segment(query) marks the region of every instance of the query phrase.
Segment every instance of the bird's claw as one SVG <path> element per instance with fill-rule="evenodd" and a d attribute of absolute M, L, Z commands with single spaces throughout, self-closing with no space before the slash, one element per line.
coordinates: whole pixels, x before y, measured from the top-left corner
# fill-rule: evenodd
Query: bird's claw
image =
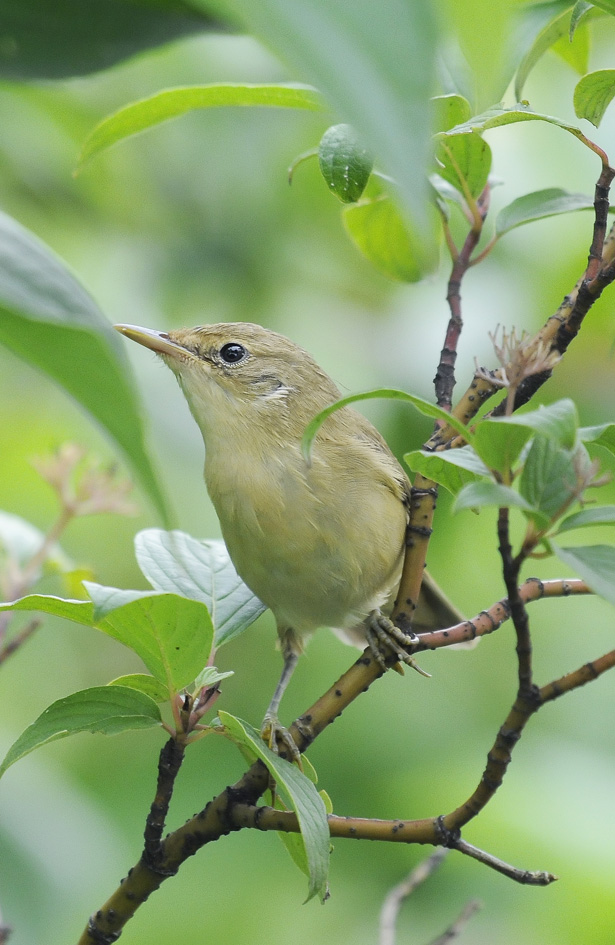
<path fill-rule="evenodd" d="M 287 760 L 296 763 L 301 770 L 303 770 L 301 754 L 289 730 L 281 725 L 277 717 L 266 715 L 261 730 L 261 736 L 270 749 L 274 753 L 283 757 L 287 756 Z"/>
<path fill-rule="evenodd" d="M 411 667 L 424 676 L 429 678 L 430 674 L 420 668 L 412 655 L 408 653 L 406 648 L 414 645 L 419 641 L 415 633 L 407 634 L 398 627 L 387 617 L 378 611 L 373 611 L 370 615 L 367 625 L 367 640 L 371 653 L 383 670 L 387 670 L 387 659 L 392 655 L 396 656 L 398 661 Z"/>

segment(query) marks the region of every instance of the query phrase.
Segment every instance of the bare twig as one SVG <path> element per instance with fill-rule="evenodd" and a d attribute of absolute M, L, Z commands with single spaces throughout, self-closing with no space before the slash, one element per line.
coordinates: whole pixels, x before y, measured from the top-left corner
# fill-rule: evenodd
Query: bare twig
<path fill-rule="evenodd" d="M 23 645 L 30 636 L 38 629 L 42 622 L 41 618 L 33 618 L 11 639 L 5 642 L 0 649 L 0 665 L 16 650 Z"/>
<path fill-rule="evenodd" d="M 444 945 L 459 936 L 474 914 L 482 907 L 482 903 L 478 899 L 473 899 L 468 902 L 458 917 L 445 931 L 442 935 L 432 941 L 429 945 Z"/>
<path fill-rule="evenodd" d="M 385 899 L 380 913 L 379 932 L 379 945 L 394 945 L 395 941 L 397 920 L 401 907 L 406 899 L 413 893 L 415 889 L 427 880 L 440 865 L 449 852 L 446 848 L 439 847 L 431 855 L 417 865 L 404 880 L 391 889 Z"/>
<path fill-rule="evenodd" d="M 462 280 L 471 265 L 471 257 L 481 237 L 484 221 L 488 213 L 490 198 L 490 188 L 488 184 L 476 203 L 476 214 L 461 250 L 453 255 L 453 264 L 447 287 L 447 301 L 450 311 L 450 317 L 434 381 L 437 405 L 450 411 L 455 383 L 454 369 L 457 355 L 457 347 L 463 324 L 460 293 Z"/>
<path fill-rule="evenodd" d="M 464 854 L 473 858 L 520 884 L 529 885 L 546 886 L 557 880 L 556 875 L 543 871 L 535 871 L 521 870 L 482 850 L 459 837 L 453 848 Z"/>
<path fill-rule="evenodd" d="M 503 576 L 508 595 L 509 606 L 517 638 L 516 650 L 518 663 L 519 696 L 523 698 L 531 698 L 532 692 L 532 648 L 528 614 L 518 588 L 519 571 L 524 559 L 520 555 L 513 557 L 509 536 L 509 508 L 500 508 L 498 516 L 498 527 L 499 549 L 502 560 Z"/>

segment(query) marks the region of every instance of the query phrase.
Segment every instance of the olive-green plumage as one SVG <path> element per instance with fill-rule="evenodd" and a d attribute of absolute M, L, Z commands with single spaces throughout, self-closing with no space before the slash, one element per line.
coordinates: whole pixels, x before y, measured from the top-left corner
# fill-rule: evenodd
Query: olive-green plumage
<path fill-rule="evenodd" d="M 390 612 L 401 573 L 410 487 L 407 476 L 372 423 L 348 406 L 327 418 L 316 436 L 309 466 L 301 452 L 301 439 L 306 426 L 318 412 L 341 397 L 338 389 L 307 352 L 283 336 L 250 323 L 224 323 L 162 333 L 130 326 L 116 326 L 122 333 L 159 353 L 176 375 L 205 442 L 205 482 L 220 521 L 223 536 L 239 576 L 275 615 L 287 669 L 269 709 L 273 717 L 304 640 L 321 626 L 330 626 L 352 643 L 365 644 L 370 616 L 374 611 Z M 429 606 L 416 616 L 422 628 L 456 622 L 458 614 L 438 598 L 428 577 Z"/>

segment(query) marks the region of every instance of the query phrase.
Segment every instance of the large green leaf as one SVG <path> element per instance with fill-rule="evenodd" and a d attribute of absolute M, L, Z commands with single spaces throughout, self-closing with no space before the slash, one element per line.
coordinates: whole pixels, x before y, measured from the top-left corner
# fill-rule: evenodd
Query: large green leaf
<path fill-rule="evenodd" d="M 579 428 L 578 434 L 581 441 L 595 444 L 604 448 L 615 456 L 615 423 L 606 423 L 601 425 Z"/>
<path fill-rule="evenodd" d="M 496 219 L 496 233 L 499 237 L 519 226 L 556 215 L 581 210 L 589 210 L 594 208 L 593 198 L 579 193 L 571 193 L 559 188 L 549 188 L 523 195 L 501 209 Z"/>
<path fill-rule="evenodd" d="M 468 440 L 472 438 L 471 432 L 462 422 L 439 407 L 419 397 L 400 390 L 387 388 L 380 388 L 374 390 L 350 395 L 343 398 L 319 412 L 317 416 L 307 425 L 302 438 L 301 447 L 304 457 L 309 461 L 313 441 L 322 423 L 334 412 L 352 403 L 370 399 L 387 399 L 400 400 L 411 404 L 425 416 L 450 424 L 454 429 Z"/>
<path fill-rule="evenodd" d="M 0 776 L 14 763 L 37 748 L 52 741 L 82 732 L 98 733 L 112 735 L 127 731 L 154 727 L 161 724 L 160 712 L 155 701 L 148 696 L 132 688 L 112 686 L 108 687 L 97 687 L 76 692 L 53 703 L 27 728 L 12 745 L 0 766 Z"/>
<path fill-rule="evenodd" d="M 258 37 L 290 66 L 296 78 L 316 86 L 333 107 L 339 120 L 351 124 L 374 155 L 379 167 L 396 180 L 403 204 L 421 222 L 426 219 L 427 178 L 425 172 L 430 153 L 431 109 L 429 100 L 434 84 L 437 25 L 434 4 L 404 0 L 355 0 L 343 3 L 319 0 L 227 0 L 226 5 Z M 197 2 L 207 9 L 206 0 L 192 0 Z"/>
<path fill-rule="evenodd" d="M 425 256 L 424 247 L 419 231 L 411 229 L 392 199 L 386 195 L 375 199 L 365 199 L 344 208 L 342 218 L 347 233 L 361 253 L 385 276 L 398 281 L 413 283 L 418 281 L 431 271 L 436 260 L 432 255 Z"/>
<path fill-rule="evenodd" d="M 574 92 L 574 106 L 577 117 L 587 119 L 597 127 L 600 123 L 608 106 L 615 95 L 615 69 L 604 69 L 587 74 L 579 81 Z"/>
<path fill-rule="evenodd" d="M 520 454 L 523 447 L 531 435 L 531 431 L 527 426 L 519 425 L 510 425 L 499 422 L 499 418 L 491 418 L 482 421 L 477 425 L 473 442 L 473 446 L 477 454 L 490 469 L 505 473 L 512 469 Z"/>
<path fill-rule="evenodd" d="M 286 85 L 252 85 L 227 83 L 164 89 L 149 97 L 129 104 L 101 121 L 93 130 L 84 143 L 79 158 L 79 170 L 98 153 L 127 138 L 196 109 L 227 107 L 245 107 L 254 106 L 311 110 L 322 109 L 324 104 L 317 91 L 311 88 Z"/>
<path fill-rule="evenodd" d="M 68 0 L 2 0 L 0 7 L 0 75 L 10 78 L 44 78 L 53 79 L 86 74 L 106 68 L 134 54 L 184 36 L 222 27 L 220 21 L 209 12 L 205 3 L 200 9 L 180 0 Z"/>
<path fill-rule="evenodd" d="M 89 582 L 83 582 L 94 603 L 94 625 L 138 654 L 154 677 L 167 686 L 170 692 L 176 692 L 195 679 L 209 659 L 213 643 L 213 628 L 207 608 L 202 603 L 172 594 L 128 592 L 139 597 L 124 602 L 125 598 L 118 589 L 105 587 Z"/>
<path fill-rule="evenodd" d="M 463 135 L 444 136 L 440 139 L 436 155 L 439 164 L 437 173 L 465 196 L 467 190 L 474 199 L 481 194 L 486 184 L 491 166 L 491 149 L 485 140 L 477 133 L 470 133 Z"/>
<path fill-rule="evenodd" d="M 327 129 L 320 141 L 318 150 L 319 168 L 329 188 L 343 203 L 355 203 L 361 196 L 366 186 L 373 167 L 373 158 L 358 137 L 352 126 L 345 124 L 337 124 Z"/>
<path fill-rule="evenodd" d="M 200 541 L 178 530 L 170 531 L 147 529 L 138 533 L 135 538 L 135 550 L 138 563 L 144 575 L 157 590 L 179 594 L 205 604 L 211 616 L 215 631 L 215 642 L 218 647 L 236 637 L 249 627 L 266 608 L 243 582 L 236 572 L 223 541 L 219 540 Z"/>
<path fill-rule="evenodd" d="M 213 627 L 206 607 L 202 603 L 172 594 L 142 591 L 130 591 L 84 582 L 92 601 L 68 600 L 49 595 L 31 595 L 12 602 L 0 604 L 0 611 L 37 611 L 60 617 L 101 630 L 137 653 L 153 676 L 171 692 L 177 691 L 195 679 L 209 659 L 213 641 Z"/>
<path fill-rule="evenodd" d="M 323 901 L 326 897 L 330 842 L 327 814 L 324 802 L 311 780 L 294 765 L 281 758 L 267 747 L 258 732 L 247 723 L 221 711 L 219 717 L 228 735 L 241 748 L 260 758 L 275 779 L 276 789 L 286 795 L 285 799 L 296 813 L 305 847 L 305 853 L 309 883 L 308 899 L 318 894 Z"/>
<path fill-rule="evenodd" d="M 466 134 L 471 131 L 476 131 L 482 133 L 488 130 L 514 123 L 525 121 L 541 121 L 555 125 L 567 131 L 579 139 L 587 146 L 591 146 L 581 129 L 554 116 L 533 111 L 528 105 L 522 102 L 510 107 L 497 105 L 451 129 L 445 133 L 441 133 L 438 137 Z"/>
<path fill-rule="evenodd" d="M 564 548 L 555 544 L 551 543 L 553 549 L 558 557 L 578 574 L 590 586 L 593 591 L 615 605 L 615 547 L 608 545 L 597 545 L 581 547 L 572 547 Z"/>
<path fill-rule="evenodd" d="M 606 505 L 604 506 L 589 506 L 569 516 L 560 523 L 558 533 L 582 527 L 590 527 L 598 525 L 611 525 L 615 524 L 615 505 Z"/>
<path fill-rule="evenodd" d="M 44 371 L 63 386 L 103 427 L 123 450 L 151 499 L 166 520 L 166 504 L 145 449 L 138 402 L 128 363 L 121 343 L 95 302 L 64 263 L 44 243 L 6 214 L 0 213 L 0 341 L 21 357 Z"/>
<path fill-rule="evenodd" d="M 457 512 L 462 510 L 493 506 L 498 507 L 518 507 L 525 510 L 531 510 L 530 506 L 520 494 L 510 487 L 494 482 L 478 481 L 466 485 L 458 494 L 452 511 Z"/>
<path fill-rule="evenodd" d="M 432 97 L 433 120 L 434 133 L 446 131 L 458 124 L 462 123 L 471 117 L 471 110 L 469 102 L 461 95 L 453 93 Z"/>
<path fill-rule="evenodd" d="M 439 484 L 456 496 L 465 485 L 490 476 L 490 471 L 476 453 L 472 447 L 467 446 L 461 448 L 435 452 L 430 452 L 421 450 L 408 453 L 404 456 L 404 460 L 410 469 Z"/>
<path fill-rule="evenodd" d="M 537 436 L 533 441 L 526 460 L 520 483 L 520 492 L 532 507 L 538 509 L 546 522 L 555 517 L 570 499 L 576 487 L 577 477 L 573 455 L 570 451 L 562 448 L 553 440 L 543 436 Z"/>
<path fill-rule="evenodd" d="M 491 424 L 500 424 L 504 426 L 520 426 L 539 433 L 552 439 L 569 450 L 575 445 L 578 423 L 578 416 L 576 406 L 570 398 L 563 398 L 547 406 L 540 405 L 537 409 L 523 413 L 517 413 L 510 416 L 490 419 L 484 421 L 484 425 L 487 430 Z"/>
<path fill-rule="evenodd" d="M 548 18 L 547 22 L 538 30 L 531 46 L 524 56 L 519 65 L 515 80 L 515 96 L 517 100 L 521 99 L 525 82 L 530 72 L 546 51 L 550 48 L 562 37 L 569 37 L 571 11 L 572 3 L 566 2 L 562 3 L 556 3 L 535 5 L 532 11 L 536 10 L 539 17 L 542 12 L 541 7 Z"/>
<path fill-rule="evenodd" d="M 615 17 L 615 0 L 593 0 L 594 5 L 605 11 L 611 15 Z"/>

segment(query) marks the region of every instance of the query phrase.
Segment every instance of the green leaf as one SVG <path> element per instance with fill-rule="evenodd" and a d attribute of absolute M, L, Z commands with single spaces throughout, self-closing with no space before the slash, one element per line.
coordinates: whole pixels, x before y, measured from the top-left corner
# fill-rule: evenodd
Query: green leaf
<path fill-rule="evenodd" d="M 0 603 L 0 611 L 37 611 L 64 618 L 83 625 L 94 626 L 94 606 L 91 601 L 73 600 L 64 599 L 50 595 L 33 594 L 11 602 Z"/>
<path fill-rule="evenodd" d="M 615 0 L 593 0 L 594 6 L 598 7 L 613 16 L 615 16 Z"/>
<path fill-rule="evenodd" d="M 404 0 L 380 0 L 376 10 L 372 0 L 355 0 L 351 3 L 334 3 L 324 0 L 229 0 L 225 6 L 247 25 L 250 33 L 258 37 L 287 63 L 297 77 L 317 87 L 332 106 L 340 120 L 353 126 L 382 169 L 396 181 L 402 204 L 423 229 L 425 243 L 433 235 L 425 231 L 427 187 L 425 171 L 428 158 L 431 129 L 431 111 L 429 99 L 434 87 L 436 45 L 438 26 L 434 4 Z M 194 0 L 195 4 L 207 10 L 207 0 Z"/>
<path fill-rule="evenodd" d="M 329 127 L 322 137 L 319 145 L 318 154 L 320 171 L 329 189 L 344 203 L 354 203 L 360 198 L 368 182 L 373 166 L 373 158 L 363 145 L 353 128 L 345 123 Z"/>
<path fill-rule="evenodd" d="M 523 88 L 529 74 L 544 53 L 556 43 L 563 35 L 569 38 L 570 26 L 570 11 L 571 5 L 567 4 L 564 10 L 556 13 L 542 29 L 537 34 L 532 45 L 523 58 L 518 68 L 515 83 L 514 95 L 518 101 L 522 98 Z"/>
<path fill-rule="evenodd" d="M 574 91 L 574 106 L 577 117 L 589 120 L 594 126 L 598 127 L 608 106 L 615 95 L 615 69 L 604 69 L 590 73 L 582 78 L 577 84 Z"/>
<path fill-rule="evenodd" d="M 323 100 L 314 88 L 286 85 L 255 85 L 222 83 L 206 85 L 179 87 L 162 90 L 144 99 L 131 103 L 101 121 L 93 130 L 84 143 L 78 161 L 78 171 L 96 155 L 121 141 L 193 110 L 216 107 L 244 107 L 255 106 L 317 110 L 324 108 Z"/>
<path fill-rule="evenodd" d="M 577 573 L 591 588 L 594 592 L 604 598 L 612 604 L 615 604 L 615 550 L 613 546 L 598 545 L 569 548 L 563 548 L 555 543 L 551 543 L 555 553 L 560 559 Z"/>
<path fill-rule="evenodd" d="M 350 395 L 337 401 L 318 413 L 316 417 L 308 424 L 304 432 L 301 443 L 302 454 L 309 464 L 313 441 L 322 423 L 334 412 L 352 403 L 370 399 L 390 399 L 399 400 L 410 403 L 424 415 L 433 419 L 443 420 L 469 441 L 472 437 L 470 430 L 460 421 L 435 405 L 416 396 L 397 389 L 381 388 L 373 390 Z"/>
<path fill-rule="evenodd" d="M 578 425 L 578 416 L 576 406 L 570 398 L 563 398 L 547 406 L 541 405 L 535 410 L 492 419 L 484 421 L 485 425 L 495 423 L 513 426 L 521 426 L 553 439 L 560 445 L 569 449 L 573 448 L 576 441 Z"/>
<path fill-rule="evenodd" d="M 105 587 L 85 581 L 85 586 L 95 605 L 95 627 L 99 629 L 130 648 L 139 655 L 152 675 L 172 692 L 176 692 L 195 679 L 209 659 L 213 644 L 213 627 L 206 606 L 202 603 L 172 594 L 150 593 L 117 606 L 119 599 L 117 589 Z"/>
<path fill-rule="evenodd" d="M 0 768 L 0 776 L 14 763 L 29 753 L 49 742 L 81 732 L 88 732 L 112 735 L 127 731 L 149 728 L 161 725 L 160 712 L 155 702 L 147 696 L 131 688 L 114 686 L 110 687 L 97 687 L 76 692 L 53 703 L 23 732 L 10 748 Z"/>
<path fill-rule="evenodd" d="M 305 847 L 305 854 L 309 883 L 308 900 L 318 893 L 323 902 L 327 895 L 327 881 L 330 843 L 327 815 L 324 803 L 313 783 L 296 767 L 278 756 L 267 747 L 257 731 L 247 723 L 224 712 L 219 712 L 219 717 L 229 737 L 240 746 L 246 748 L 262 761 L 275 779 L 277 789 L 296 813 Z"/>
<path fill-rule="evenodd" d="M 520 425 L 512 425 L 500 422 L 500 418 L 490 418 L 482 421 L 478 424 L 474 435 L 473 446 L 478 455 L 490 469 L 506 472 L 512 469 L 520 454 L 523 447 L 531 435 L 531 428 Z"/>
<path fill-rule="evenodd" d="M 449 138 L 441 135 L 436 153 L 438 164 L 438 174 L 464 195 L 468 190 L 473 198 L 477 198 L 481 194 L 486 184 L 491 165 L 491 150 L 488 144 L 479 134 L 471 132 L 463 135 L 455 134 Z"/>
<path fill-rule="evenodd" d="M 565 122 L 553 116 L 533 111 L 528 105 L 521 102 L 511 107 L 499 105 L 493 107 L 448 131 L 446 135 L 466 134 L 471 131 L 482 133 L 490 129 L 524 121 L 543 121 L 562 128 L 587 144 L 587 140 L 580 128 Z"/>
<path fill-rule="evenodd" d="M 431 99 L 434 114 L 433 121 L 434 133 L 444 132 L 457 125 L 469 119 L 471 115 L 471 110 L 470 105 L 466 98 L 458 94 L 453 93 L 449 94 L 436 96 Z"/>
<path fill-rule="evenodd" d="M 571 43 L 577 27 L 585 15 L 591 10 L 595 10 L 595 5 L 584 0 L 577 0 L 572 11 L 570 22 L 569 36 Z"/>
<path fill-rule="evenodd" d="M 53 5 L 47 0 L 2 0 L 0 11 L 0 34 L 4 37 L 0 47 L 0 76 L 22 79 L 39 78 L 54 79 L 86 74 L 109 67 L 137 53 L 182 37 L 212 29 L 222 29 L 220 22 L 208 12 L 201 13 L 189 3 L 146 0 L 135 2 L 112 0 L 54 0 Z"/>
<path fill-rule="evenodd" d="M 582 527 L 601 525 L 611 525 L 615 524 L 615 505 L 604 505 L 606 506 L 587 507 L 576 513 L 569 516 L 561 522 L 558 529 L 558 533 Z"/>
<path fill-rule="evenodd" d="M 118 677 L 107 684 L 110 686 L 120 686 L 136 690 L 144 694 L 159 704 L 168 702 L 170 698 L 169 689 L 152 676 L 147 674 L 129 674 Z"/>
<path fill-rule="evenodd" d="M 582 194 L 568 192 L 560 188 L 548 188 L 543 190 L 533 192 L 516 199 L 502 209 L 497 216 L 495 229 L 498 237 L 519 226 L 555 215 L 582 210 L 593 210 L 593 198 Z"/>
<path fill-rule="evenodd" d="M 16 601 L 0 604 L 0 611 L 39 611 L 98 629 L 127 646 L 137 653 L 155 678 L 174 692 L 194 680 L 208 661 L 212 649 L 213 629 L 206 606 L 199 602 L 175 595 L 156 592 L 125 591 L 88 582 L 83 582 L 92 601 L 68 600 L 49 595 L 30 595 Z"/>
<path fill-rule="evenodd" d="M 147 580 L 158 590 L 178 594 L 205 604 L 211 616 L 215 632 L 216 648 L 228 642 L 246 630 L 266 608 L 243 582 L 236 572 L 223 540 L 199 541 L 178 530 L 147 529 L 135 535 L 135 550 L 138 563 Z"/>
<path fill-rule="evenodd" d="M 587 23 L 582 23 L 574 33 L 574 42 L 572 41 L 569 30 L 567 35 L 563 36 L 553 45 L 552 50 L 554 54 L 576 71 L 579 76 L 584 75 L 588 70 L 589 65 L 590 47 L 591 43 L 589 29 Z"/>
<path fill-rule="evenodd" d="M 137 397 L 127 359 L 117 336 L 92 298 L 62 261 L 31 233 L 5 214 L 0 213 L 0 341 L 22 358 L 49 374 L 97 420 L 123 450 L 152 501 L 166 521 L 167 516 L 166 503 L 145 450 Z"/>
<path fill-rule="evenodd" d="M 604 448 L 613 455 L 615 455 L 615 424 L 611 423 L 606 423 L 601 425 L 579 428 L 578 434 L 579 438 L 582 442 L 589 442 Z"/>
<path fill-rule="evenodd" d="M 198 690 L 202 688 L 209 688 L 215 685 L 219 682 L 234 675 L 234 671 L 229 671 L 220 673 L 215 666 L 205 666 L 195 679 L 195 690 Z"/>
<path fill-rule="evenodd" d="M 403 457 L 410 469 L 441 485 L 455 496 L 465 485 L 486 477 L 490 477 L 490 471 L 471 447 L 465 447 L 437 452 L 419 451 L 410 452 Z"/>
<path fill-rule="evenodd" d="M 366 199 L 344 208 L 342 220 L 347 233 L 361 253 L 384 275 L 395 280 L 405 282 L 417 282 L 433 269 L 436 260 L 432 257 L 427 258 L 418 232 L 411 230 L 392 200 L 385 195 L 374 199 Z"/>
<path fill-rule="evenodd" d="M 520 492 L 532 507 L 539 510 L 546 520 L 552 520 L 570 498 L 576 487 L 577 476 L 571 452 L 562 448 L 553 440 L 543 436 L 537 436 L 534 440 L 528 454 L 520 482 Z"/>
<path fill-rule="evenodd" d="M 453 508 L 454 513 L 462 510 L 489 506 L 502 507 L 518 507 L 531 512 L 531 507 L 521 495 L 512 488 L 498 483 L 481 481 L 467 484 L 457 495 Z"/>

